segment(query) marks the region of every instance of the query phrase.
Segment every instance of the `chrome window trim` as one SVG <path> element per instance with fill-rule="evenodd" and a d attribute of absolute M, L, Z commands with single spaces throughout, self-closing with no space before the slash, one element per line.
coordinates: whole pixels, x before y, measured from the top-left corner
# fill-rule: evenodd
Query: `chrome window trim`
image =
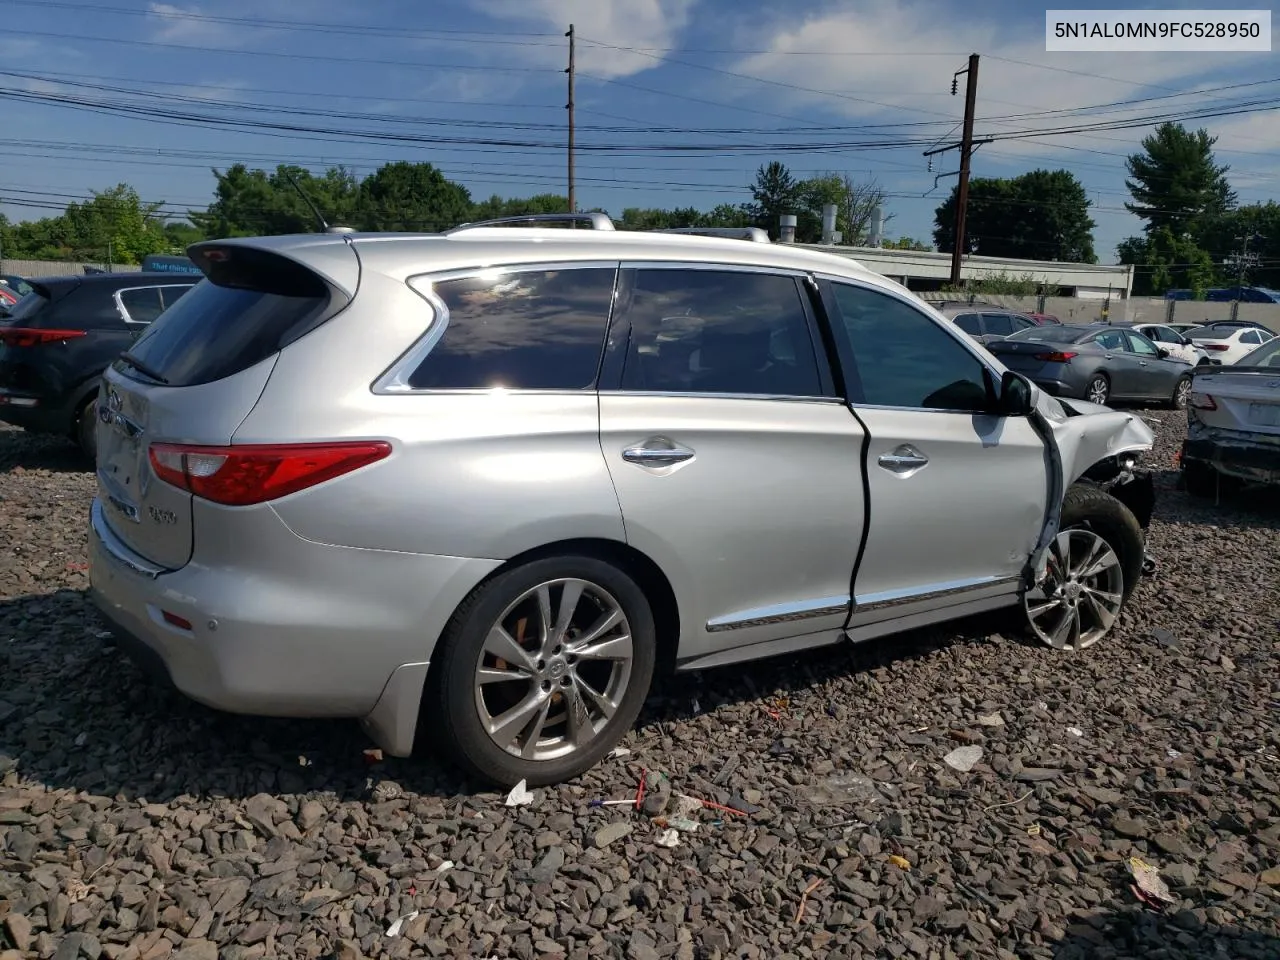
<path fill-rule="evenodd" d="M 819 272 L 814 274 L 816 279 L 833 284 L 845 284 L 892 298 L 913 309 L 932 323 L 978 361 L 979 365 L 989 373 L 998 385 L 1004 374 L 991 365 L 968 335 L 957 326 L 930 312 L 921 309 L 921 305 L 928 306 L 924 301 L 854 278 Z M 849 405 L 856 409 L 881 410 L 955 415 L 968 417 L 981 416 L 993 417 L 999 415 L 984 411 L 877 404 L 850 401 Z M 835 318 L 828 318 L 829 323 Z"/>
<path fill-rule="evenodd" d="M 620 269 L 645 270 L 667 269 L 676 270 L 751 273 L 798 278 L 808 278 L 815 275 L 811 271 L 802 269 L 753 264 L 723 263 L 708 261 L 648 259 L 629 259 L 620 261 Z"/>
<path fill-rule="evenodd" d="M 371 392 L 379 396 L 532 394 L 577 396 L 589 394 L 585 389 L 520 389 L 480 388 L 440 390 L 436 389 L 414 389 L 409 384 L 409 378 L 447 331 L 450 316 L 448 308 L 434 290 L 435 284 L 453 280 L 476 278 L 486 275 L 500 276 L 511 274 L 577 269 L 610 269 L 615 272 L 614 287 L 611 297 L 609 317 L 605 321 L 606 336 L 617 294 L 617 275 L 620 269 L 618 260 L 584 260 L 580 261 L 550 261 L 478 266 L 412 274 L 403 281 L 407 287 L 427 302 L 432 312 L 423 334 L 372 383 Z M 605 345 L 602 339 L 601 351 L 603 356 Z"/>
<path fill-rule="evenodd" d="M 155 290 L 179 288 L 190 288 L 196 284 L 168 283 L 166 284 L 150 284 L 141 286 L 118 288 L 112 295 L 115 306 L 121 318 L 125 323 L 137 326 L 149 326 L 152 321 L 133 320 L 123 303 L 122 295 L 127 292 L 135 292 L 145 290 Z M 164 308 L 164 302 L 163 297 L 159 297 L 162 307 L 162 313 Z"/>
<path fill-rule="evenodd" d="M 711 633 L 846 614 L 848 610 L 850 598 L 847 594 L 836 596 L 778 603 L 736 612 L 711 619 L 706 624 L 706 631 Z"/>

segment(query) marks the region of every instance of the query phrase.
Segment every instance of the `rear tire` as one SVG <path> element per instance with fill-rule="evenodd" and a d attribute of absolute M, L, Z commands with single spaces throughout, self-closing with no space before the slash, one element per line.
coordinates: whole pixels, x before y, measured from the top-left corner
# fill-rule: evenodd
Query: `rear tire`
<path fill-rule="evenodd" d="M 1051 547 L 1045 581 L 1023 594 L 1025 623 L 1030 633 L 1048 647 L 1073 652 L 1088 648 L 1110 634 L 1136 587 L 1142 574 L 1145 551 L 1143 530 L 1131 510 L 1106 491 L 1088 484 L 1076 484 L 1069 489 L 1063 503 L 1059 533 Z"/>
<path fill-rule="evenodd" d="M 530 785 L 554 784 L 577 776 L 597 764 L 635 723 L 650 688 L 656 657 L 656 632 L 650 605 L 634 579 L 618 567 L 593 557 L 572 555 L 537 560 L 505 572 L 479 586 L 460 606 L 446 628 L 435 654 L 419 720 L 419 742 L 440 742 L 460 767 L 481 779 L 506 787 L 525 779 Z"/>
<path fill-rule="evenodd" d="M 91 467 L 96 467 L 96 396 L 82 406 L 76 417 L 74 435 L 75 441 L 81 453 L 87 460 Z"/>
<path fill-rule="evenodd" d="M 1191 389 L 1192 378 L 1187 375 L 1183 375 L 1177 382 L 1170 400 L 1170 404 L 1173 409 L 1186 409 L 1189 394 Z"/>
<path fill-rule="evenodd" d="M 1090 402 L 1105 406 L 1110 398 L 1110 386 L 1109 379 L 1103 374 L 1095 374 L 1090 380 L 1086 387 L 1084 399 Z"/>

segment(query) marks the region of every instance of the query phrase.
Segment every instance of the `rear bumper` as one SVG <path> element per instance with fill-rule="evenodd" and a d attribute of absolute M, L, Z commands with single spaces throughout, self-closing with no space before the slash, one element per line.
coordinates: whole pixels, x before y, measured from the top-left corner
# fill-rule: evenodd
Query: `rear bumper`
<path fill-rule="evenodd" d="M 1246 434 L 1192 427 L 1183 443 L 1181 455 L 1182 462 L 1197 461 L 1211 466 L 1222 474 L 1257 483 L 1280 484 L 1280 439 Z"/>
<path fill-rule="evenodd" d="M 143 669 L 200 703 L 229 712 L 263 716 L 360 718 L 379 746 L 392 755 L 407 755 L 412 749 L 423 683 L 434 644 L 457 605 L 499 562 L 332 547 L 301 539 L 277 521 L 258 516 L 252 539 L 239 536 L 240 550 L 230 563 L 219 555 L 202 561 L 199 545 L 192 562 L 176 572 L 159 569 L 131 551 L 110 529 L 98 499 L 91 506 L 89 541 L 91 596 L 122 648 Z M 220 554 L 225 542 L 210 534 L 210 553 Z"/>

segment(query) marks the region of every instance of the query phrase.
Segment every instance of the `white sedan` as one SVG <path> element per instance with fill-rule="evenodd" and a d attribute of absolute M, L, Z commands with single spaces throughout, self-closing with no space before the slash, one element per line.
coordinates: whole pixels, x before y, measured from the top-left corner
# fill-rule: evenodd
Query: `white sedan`
<path fill-rule="evenodd" d="M 1241 327 L 1201 327 L 1186 332 L 1185 336 L 1196 346 L 1206 350 L 1210 358 L 1224 365 L 1233 364 L 1262 345 L 1275 338 L 1275 334 L 1259 328 Z"/>
<path fill-rule="evenodd" d="M 1180 459 L 1186 489 L 1194 496 L 1214 497 L 1244 481 L 1280 485 L 1280 338 L 1275 337 L 1227 367 L 1207 366 L 1195 370 L 1187 403 L 1188 431 Z"/>
<path fill-rule="evenodd" d="M 1134 329 L 1167 351 L 1172 358 L 1182 360 L 1193 366 L 1209 362 L 1208 352 L 1192 344 L 1183 333 L 1169 325 L 1156 323 L 1135 324 Z"/>

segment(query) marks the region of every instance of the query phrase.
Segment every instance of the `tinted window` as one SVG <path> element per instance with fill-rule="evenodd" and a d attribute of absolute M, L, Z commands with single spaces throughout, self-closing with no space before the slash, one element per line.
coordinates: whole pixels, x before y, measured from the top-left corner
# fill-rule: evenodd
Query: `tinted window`
<path fill-rule="evenodd" d="M 1267 344 L 1249 353 L 1238 362 L 1242 366 L 1280 367 L 1280 340 L 1273 338 Z"/>
<path fill-rule="evenodd" d="M 1234 334 L 1234 330 L 1227 328 L 1222 328 L 1200 327 L 1188 331 L 1186 335 L 1190 339 L 1198 339 L 1217 340 L 1228 339 Z"/>
<path fill-rule="evenodd" d="M 643 269 L 635 272 L 626 315 L 632 327 L 623 380 L 625 390 L 789 396 L 821 396 L 823 391 L 800 289 L 792 277 L 733 271 Z"/>
<path fill-rule="evenodd" d="M 192 289 L 192 285 L 176 286 L 166 286 L 158 288 L 162 303 L 162 308 L 166 309 L 171 306 L 186 293 Z"/>
<path fill-rule="evenodd" d="M 1031 340 L 1068 343 L 1077 341 L 1082 335 L 1078 328 L 1072 328 L 1065 325 L 1055 325 L 1051 326 L 1037 326 L 1018 331 L 1010 338 L 1020 340 Z"/>
<path fill-rule="evenodd" d="M 163 306 L 158 287 L 127 289 L 120 291 L 120 300 L 124 307 L 127 314 L 127 319 L 135 323 L 150 323 L 156 319 L 163 310 Z"/>
<path fill-rule="evenodd" d="M 611 268 L 585 268 L 564 270 L 519 272 L 502 275 L 448 280 L 434 284 L 433 290 L 449 309 L 443 337 L 409 378 L 411 388 L 423 390 L 474 389 L 525 389 L 580 390 L 594 386 L 607 327 L 616 271 Z"/>
<path fill-rule="evenodd" d="M 1018 315 L 1011 315 L 1013 326 L 1015 331 L 1027 329 L 1035 329 L 1038 325 L 1035 321 L 1029 318 Z"/>
<path fill-rule="evenodd" d="M 1000 336 L 1007 336 L 1015 332 L 1011 316 L 1007 314 L 989 314 L 983 314 L 983 322 L 986 334 Z"/>
<path fill-rule="evenodd" d="M 981 328 L 980 319 L 977 314 L 963 314 L 954 318 L 954 322 L 960 329 L 969 334 L 976 336 L 981 334 Z"/>
<path fill-rule="evenodd" d="M 1131 331 L 1127 334 L 1130 342 L 1130 349 L 1134 352 L 1145 356 L 1158 357 L 1158 348 L 1141 334 Z"/>
<path fill-rule="evenodd" d="M 1256 331 L 1247 331 L 1241 335 L 1240 342 L 1250 344 L 1261 344 L 1262 339 Z"/>
<path fill-rule="evenodd" d="M 22 298 L 5 312 L 0 314 L 0 321 L 7 322 L 11 321 L 28 320 L 38 314 L 51 302 L 40 293 L 33 290 Z"/>
<path fill-rule="evenodd" d="M 210 263 L 210 278 L 195 285 L 141 333 L 129 352 L 173 386 L 194 385 L 226 378 L 260 362 L 334 315 L 348 301 L 330 289 L 320 277 L 297 262 L 269 252 L 238 247 L 231 256 Z M 137 369 L 119 362 L 115 367 L 125 376 L 142 377 Z"/>
<path fill-rule="evenodd" d="M 1106 331 L 1099 334 L 1094 338 L 1095 342 L 1105 350 L 1112 351 L 1130 352 L 1130 348 L 1122 332 L 1118 330 L 1113 331 Z"/>
<path fill-rule="evenodd" d="M 842 324 L 847 334 L 861 396 L 861 401 L 873 405 L 970 411 L 985 410 L 988 399 L 981 361 L 925 314 L 894 297 L 862 287 L 837 283 L 832 285 Z"/>

